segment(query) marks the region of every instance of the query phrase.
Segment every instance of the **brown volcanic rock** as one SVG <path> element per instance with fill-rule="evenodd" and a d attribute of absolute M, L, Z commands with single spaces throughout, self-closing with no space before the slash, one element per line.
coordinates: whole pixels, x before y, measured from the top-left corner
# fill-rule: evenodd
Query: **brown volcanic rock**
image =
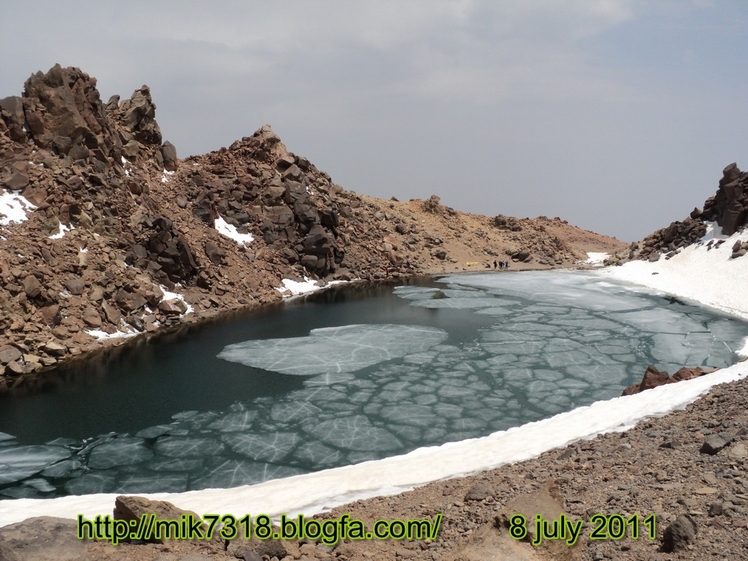
<path fill-rule="evenodd" d="M 748 218 L 748 174 L 740 171 L 736 163 L 732 163 L 723 170 L 723 176 L 719 183 L 719 187 L 717 193 L 706 201 L 701 217 L 705 220 L 714 220 L 721 226 L 724 235 L 730 235 L 743 228 L 746 224 L 746 218 Z"/>
<path fill-rule="evenodd" d="M 662 255 L 669 259 L 683 248 L 699 241 L 706 233 L 706 221 L 714 221 L 721 227 L 722 233 L 729 236 L 743 229 L 748 223 L 748 173 L 740 171 L 736 163 L 731 163 L 723 171 L 716 194 L 705 201 L 703 212 L 696 207 L 685 220 L 673 222 L 667 227 L 654 232 L 639 242 L 632 243 L 627 251 L 622 251 L 606 261 L 606 264 L 619 264 L 632 259 L 655 261 Z M 748 253 L 748 244 L 735 245 L 732 258 L 738 258 Z"/>

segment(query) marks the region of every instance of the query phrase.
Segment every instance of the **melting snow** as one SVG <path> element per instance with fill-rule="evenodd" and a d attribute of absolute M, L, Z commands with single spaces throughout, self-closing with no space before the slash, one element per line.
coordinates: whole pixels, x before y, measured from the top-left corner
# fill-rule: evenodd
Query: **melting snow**
<path fill-rule="evenodd" d="M 347 281 L 330 281 L 322 285 L 316 284 L 320 282 L 306 277 L 303 282 L 296 281 L 289 279 L 282 279 L 283 287 L 275 288 L 287 298 L 310 293 L 338 284 L 341 284 Z"/>
<path fill-rule="evenodd" d="M 74 229 L 73 227 L 64 225 L 65 224 L 60 223 L 59 226 L 59 232 L 50 236 L 49 235 L 49 239 L 60 239 L 64 237 L 65 233 Z"/>
<path fill-rule="evenodd" d="M 605 259 L 609 257 L 609 253 L 599 252 L 587 252 L 588 258 L 584 262 L 584 263 L 593 265 L 602 266 Z"/>
<path fill-rule="evenodd" d="M 240 245 L 246 245 L 252 242 L 254 238 L 251 234 L 243 234 L 239 233 L 236 227 L 226 222 L 221 216 L 215 219 L 214 224 L 215 229 L 222 235 L 235 241 Z"/>
<path fill-rule="evenodd" d="M 36 207 L 21 195 L 9 192 L 3 192 L 0 195 L 0 225 L 6 226 L 12 223 L 21 223 L 28 219 L 27 211 L 33 211 Z"/>

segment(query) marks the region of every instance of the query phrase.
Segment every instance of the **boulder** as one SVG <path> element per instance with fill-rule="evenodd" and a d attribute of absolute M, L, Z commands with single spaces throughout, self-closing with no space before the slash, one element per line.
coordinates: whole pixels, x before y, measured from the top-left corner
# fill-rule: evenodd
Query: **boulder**
<path fill-rule="evenodd" d="M 77 278 L 66 279 L 63 284 L 71 294 L 76 295 L 80 295 L 84 293 L 85 287 L 85 283 L 82 278 L 76 277 Z"/>
<path fill-rule="evenodd" d="M 135 521 L 139 521 L 143 515 L 149 515 L 154 514 L 158 520 L 179 520 L 183 514 L 190 515 L 196 519 L 200 518 L 195 512 L 180 509 L 169 502 L 150 500 L 143 497 L 122 495 L 115 498 L 115 506 L 113 512 L 113 519 L 118 520 Z M 163 540 L 152 537 L 149 541 L 155 543 L 163 543 Z M 201 525 L 202 529 L 205 530 L 205 525 Z M 214 539 L 219 535 L 216 533 Z"/>
<path fill-rule="evenodd" d="M 19 349 L 11 345 L 7 344 L 0 347 L 0 364 L 8 364 L 19 360 L 23 357 L 23 353 Z"/>
<path fill-rule="evenodd" d="M 26 142 L 28 138 L 24 130 L 25 117 L 22 98 L 18 96 L 10 96 L 0 100 L 0 114 L 5 123 L 10 137 L 13 141 L 21 143 Z"/>
<path fill-rule="evenodd" d="M 128 291 L 124 289 L 119 289 L 115 294 L 115 301 L 119 307 L 127 312 L 131 312 L 143 308 L 147 303 L 146 298 L 140 293 Z"/>
<path fill-rule="evenodd" d="M 117 326 L 121 323 L 122 315 L 120 311 L 115 307 L 110 304 L 105 299 L 102 303 L 102 310 L 103 310 L 107 320 L 112 324 Z"/>
<path fill-rule="evenodd" d="M 182 300 L 178 299 L 169 299 L 171 300 L 166 300 L 159 303 L 158 308 L 159 310 L 168 315 L 180 315 L 186 313 L 187 309 L 186 304 Z"/>
<path fill-rule="evenodd" d="M 693 542 L 697 534 L 697 527 L 695 521 L 688 515 L 679 515 L 676 520 L 667 527 L 663 535 L 663 541 L 662 550 L 667 553 L 681 551 L 687 549 Z"/>
<path fill-rule="evenodd" d="M 331 236 L 321 225 L 317 224 L 312 227 L 307 235 L 302 241 L 303 251 L 307 255 L 325 256 L 329 254 L 334 245 L 334 241 Z"/>
<path fill-rule="evenodd" d="M 33 275 L 29 275 L 24 278 L 23 285 L 25 293 L 28 298 L 33 299 L 39 297 L 41 293 L 41 284 L 37 278 Z"/>
<path fill-rule="evenodd" d="M 163 158 L 164 164 L 164 168 L 168 171 L 173 172 L 177 170 L 178 162 L 176 147 L 170 142 L 166 141 L 161 147 L 161 153 Z"/>
<path fill-rule="evenodd" d="M 102 323 L 101 317 L 98 313 L 94 308 L 89 306 L 84 309 L 81 318 L 88 326 L 93 328 L 97 328 L 101 327 Z"/>
<path fill-rule="evenodd" d="M 139 143 L 149 145 L 160 145 L 162 141 L 161 131 L 155 119 L 156 106 L 152 100 L 149 87 L 144 85 L 139 89 L 134 91 L 130 99 L 122 101 L 116 109 L 112 109 L 111 113 Z"/>
<path fill-rule="evenodd" d="M 6 179 L 3 183 L 5 187 L 11 190 L 17 191 L 25 188 L 29 185 L 30 181 L 29 177 L 27 172 L 21 171 L 17 171 Z"/>
<path fill-rule="evenodd" d="M 642 391 L 656 387 L 667 383 L 669 376 L 668 372 L 660 371 L 653 366 L 650 365 L 645 372 L 640 387 L 640 391 Z"/>
<path fill-rule="evenodd" d="M 205 251 L 206 255 L 212 263 L 216 265 L 220 265 L 224 263 L 225 253 L 218 245 L 211 241 L 207 241 L 205 244 Z"/>
<path fill-rule="evenodd" d="M 52 304 L 54 305 L 46 306 L 40 309 L 40 312 L 44 321 L 47 325 L 52 326 L 59 325 L 61 319 L 60 310 L 60 306 L 56 304 Z"/>

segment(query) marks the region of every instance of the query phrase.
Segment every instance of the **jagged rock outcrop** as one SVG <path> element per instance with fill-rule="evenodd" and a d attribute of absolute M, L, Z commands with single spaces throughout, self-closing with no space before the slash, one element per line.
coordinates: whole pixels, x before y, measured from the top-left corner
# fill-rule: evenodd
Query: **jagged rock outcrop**
<path fill-rule="evenodd" d="M 673 222 L 667 227 L 656 231 L 639 242 L 632 243 L 627 251 L 620 252 L 606 261 L 608 265 L 617 264 L 636 259 L 656 261 L 662 257 L 669 258 L 676 254 L 683 248 L 699 241 L 707 232 L 706 222 L 716 222 L 721 228 L 722 234 L 729 236 L 743 229 L 748 223 L 748 173 L 740 171 L 736 163 L 731 163 L 723 171 L 716 194 L 705 201 L 703 211 L 695 208 L 685 220 Z M 748 254 L 748 244 L 733 247 L 732 259 Z"/>
<path fill-rule="evenodd" d="M 744 228 L 748 222 L 748 173 L 740 171 L 736 163 L 732 163 L 723 170 L 723 176 L 720 180 L 717 193 L 705 201 L 704 210 L 699 214 L 702 220 L 715 221 L 721 226 L 723 234 L 730 235 Z"/>

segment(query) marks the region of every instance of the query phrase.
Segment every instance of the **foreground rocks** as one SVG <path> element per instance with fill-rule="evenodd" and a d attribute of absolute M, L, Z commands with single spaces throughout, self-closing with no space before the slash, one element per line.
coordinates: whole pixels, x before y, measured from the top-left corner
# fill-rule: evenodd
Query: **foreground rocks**
<path fill-rule="evenodd" d="M 574 559 L 589 560 L 658 560 L 748 559 L 745 534 L 748 529 L 748 482 L 745 477 L 748 460 L 748 413 L 745 408 L 748 380 L 720 386 L 684 410 L 643 422 L 625 433 L 612 433 L 547 452 L 535 459 L 461 478 L 438 482 L 399 495 L 359 501 L 332 510 L 321 518 L 338 518 L 345 512 L 370 524 L 379 519 L 433 519 L 441 512 L 443 519 L 437 540 L 372 540 L 341 542 L 333 547 L 313 540 L 253 543 L 240 540 L 227 544 L 216 542 L 167 542 L 160 544 L 123 543 L 115 547 L 103 542 L 83 543 L 72 539 L 75 522 L 56 519 L 34 519 L 0 529 L 0 559 L 79 559 L 83 561 L 150 560 L 197 561 L 239 559 L 376 560 L 405 559 L 439 561 Z M 573 548 L 560 540 L 547 540 L 536 548 L 527 540 L 516 541 L 507 535 L 507 520 L 520 512 L 530 521 L 538 513 L 551 520 L 563 515 L 584 525 Z M 589 540 L 593 526 L 589 521 L 594 514 L 656 516 L 656 537 L 650 540 L 645 526 L 641 523 L 639 539 L 632 539 L 630 533 L 621 539 Z M 144 512 L 150 512 L 147 500 L 120 497 Z M 705 452 L 705 442 L 720 438 L 720 445 Z M 219 504 L 212 510 L 222 512 Z"/>
<path fill-rule="evenodd" d="M 79 69 L 56 66 L 46 73 L 39 72 L 28 78 L 22 95 L 0 99 L 0 194 L 19 193 L 36 207 L 25 222 L 0 227 L 0 394 L 28 386 L 43 369 L 124 341 L 121 336 L 153 333 L 228 311 L 280 301 L 282 280 L 375 280 L 409 275 L 483 269 L 497 260 L 511 260 L 514 269 L 570 266 L 586 257 L 586 251 L 614 251 L 624 246 L 619 241 L 572 227 L 560 219 L 512 219 L 508 229 L 495 219 L 463 213 L 442 205 L 435 195 L 427 201 L 385 201 L 347 192 L 305 158 L 290 152 L 268 125 L 220 150 L 180 161 L 175 145 L 163 139 L 150 89 L 143 85 L 126 100 L 116 96 L 103 103 L 94 79 Z M 240 242 L 219 233 L 218 226 L 234 232 Z"/>

